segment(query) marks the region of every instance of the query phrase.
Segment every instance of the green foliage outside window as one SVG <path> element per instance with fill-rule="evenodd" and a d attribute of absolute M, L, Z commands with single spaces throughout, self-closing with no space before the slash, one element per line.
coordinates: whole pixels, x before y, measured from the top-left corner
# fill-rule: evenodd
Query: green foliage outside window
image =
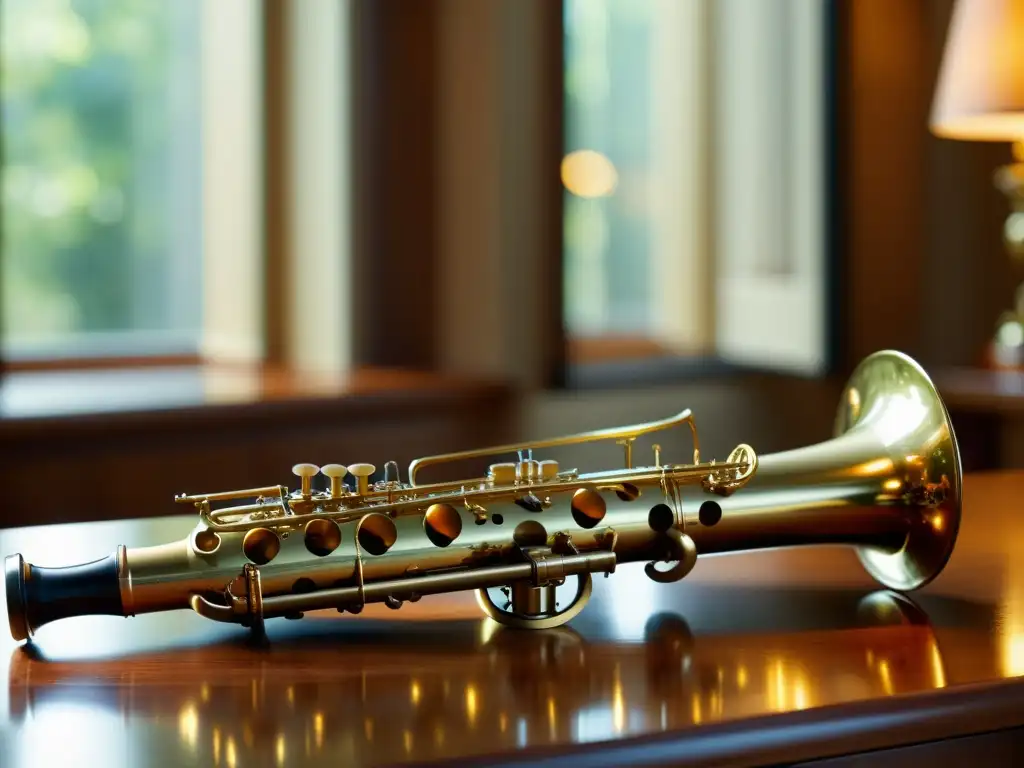
<path fill-rule="evenodd" d="M 198 121 L 198 0 L 0 0 L 0 85 L 2 89 L 2 152 L 3 174 L 0 255 L 4 341 L 25 344 L 54 343 L 84 334 L 129 331 L 196 333 L 198 328 L 201 148 Z"/>

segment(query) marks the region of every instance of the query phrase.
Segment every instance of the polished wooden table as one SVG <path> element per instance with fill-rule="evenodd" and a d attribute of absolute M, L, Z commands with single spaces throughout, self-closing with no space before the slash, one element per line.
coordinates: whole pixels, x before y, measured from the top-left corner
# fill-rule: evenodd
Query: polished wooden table
<path fill-rule="evenodd" d="M 871 765 L 917 758 L 933 765 L 995 760 L 1020 763 L 1019 729 L 1024 715 L 1024 472 L 970 475 L 965 482 L 966 505 L 958 546 L 946 570 L 934 583 L 909 597 L 883 591 L 866 576 L 852 552 L 842 548 L 799 549 L 703 558 L 689 577 L 674 585 L 655 585 L 634 565 L 595 582 L 594 600 L 568 628 L 537 633 L 502 630 L 481 615 L 472 594 L 430 597 L 394 612 L 380 606 L 359 616 L 319 615 L 268 622 L 269 646 L 247 644 L 245 632 L 181 612 L 132 618 L 94 617 L 71 619 L 42 628 L 31 647 L 0 639 L 0 664 L 8 665 L 6 694 L 0 693 L 0 765 L 177 766 L 371 765 L 419 762 L 562 766 L 704 764 L 815 761 L 846 766 L 853 754 L 871 752 Z M 106 555 L 119 543 L 132 546 L 178 539 L 194 522 L 181 517 L 0 531 L 1 554 L 18 551 L 40 566 L 73 563 Z"/>

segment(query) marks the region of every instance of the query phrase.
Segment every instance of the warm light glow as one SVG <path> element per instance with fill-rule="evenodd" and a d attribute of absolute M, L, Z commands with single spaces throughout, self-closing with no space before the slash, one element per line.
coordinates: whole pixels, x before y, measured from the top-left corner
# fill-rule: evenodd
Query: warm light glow
<path fill-rule="evenodd" d="M 410 695 L 410 700 L 413 705 L 418 705 L 420 699 L 421 693 L 420 686 L 417 680 L 413 680 L 411 684 Z"/>
<path fill-rule="evenodd" d="M 1024 588 L 1024 570 L 1017 559 L 1010 557 L 1007 562 L 1007 571 L 1005 575 L 1006 586 L 1003 603 L 1000 607 L 1001 619 L 999 623 L 999 638 L 1002 674 L 1007 677 L 1015 677 L 1024 675 Z"/>
<path fill-rule="evenodd" d="M 442 726 L 436 726 L 434 733 L 434 740 L 436 746 L 442 746 L 444 743 L 444 732 Z"/>
<path fill-rule="evenodd" d="M 1024 634 L 1016 631 L 1012 631 L 1007 634 L 1006 646 L 1007 650 L 1004 660 L 1004 674 L 1009 677 L 1014 677 L 1024 675 Z"/>
<path fill-rule="evenodd" d="M 505 712 L 501 712 L 499 715 L 499 728 L 501 733 L 506 733 L 508 725 L 508 720 L 507 716 Z"/>
<path fill-rule="evenodd" d="M 795 682 L 793 688 L 793 706 L 799 710 L 806 709 L 809 705 L 809 698 L 806 680 L 800 677 Z"/>
<path fill-rule="evenodd" d="M 861 404 L 861 399 L 859 390 L 855 388 L 851 388 L 848 392 L 848 402 L 855 418 L 859 415 L 859 411 Z"/>
<path fill-rule="evenodd" d="M 970 140 L 1017 140 L 1024 137 L 1024 44 L 1024 0 L 960 0 L 955 6 L 948 33 L 931 115 L 931 128 L 939 136 Z"/>
<path fill-rule="evenodd" d="M 591 150 L 577 150 L 566 155 L 561 164 L 561 173 L 563 184 L 567 190 L 578 197 L 589 198 L 605 197 L 612 194 L 618 184 L 618 176 L 614 165 L 604 154 Z"/>
<path fill-rule="evenodd" d="M 489 618 L 485 618 L 481 620 L 479 629 L 480 633 L 480 645 L 485 646 L 489 643 L 501 625 Z"/>
<path fill-rule="evenodd" d="M 317 749 L 322 748 L 324 728 L 324 718 L 322 713 L 318 711 L 319 712 L 314 713 L 313 720 L 315 742 Z"/>
<path fill-rule="evenodd" d="M 235 742 L 233 736 L 228 736 L 225 749 L 225 758 L 228 768 L 236 768 L 237 764 L 237 752 Z"/>
<path fill-rule="evenodd" d="M 992 140 L 1010 141 L 1024 134 L 1024 111 L 1020 114 L 965 116 L 955 120 L 949 120 L 942 124 L 936 124 L 934 134 L 944 138 L 981 141 Z"/>
<path fill-rule="evenodd" d="M 294 695 L 294 686 L 289 685 L 286 690 L 288 704 L 293 706 L 295 698 Z"/>
<path fill-rule="evenodd" d="M 199 725 L 197 708 L 194 703 L 190 701 L 183 706 L 179 713 L 179 734 L 182 740 L 191 748 L 195 748 L 198 738 L 198 729 Z"/>
<path fill-rule="evenodd" d="M 944 516 L 940 513 L 935 513 L 931 518 L 931 524 L 933 528 L 936 532 L 942 532 L 945 526 L 945 521 Z"/>
<path fill-rule="evenodd" d="M 896 492 L 901 490 L 903 484 L 901 480 L 894 478 L 887 480 L 883 482 L 883 486 L 884 490 L 891 492 Z"/>
<path fill-rule="evenodd" d="M 410 730 L 403 730 L 403 741 L 404 749 L 407 754 L 411 753 L 413 745 L 413 736 Z"/>
<path fill-rule="evenodd" d="M 555 701 L 553 697 L 548 697 L 547 704 L 547 711 L 551 738 L 554 739 L 557 731 L 556 726 L 556 712 Z"/>
<path fill-rule="evenodd" d="M 212 740 L 213 756 L 215 765 L 220 765 L 221 741 L 221 735 L 218 727 L 214 727 L 212 733 Z"/>
<path fill-rule="evenodd" d="M 286 749 L 285 738 L 283 734 L 278 734 L 275 743 L 275 756 L 277 765 L 282 766 L 284 765 L 286 756 Z"/>
<path fill-rule="evenodd" d="M 807 708 L 812 705 L 811 686 L 805 671 L 798 662 L 787 664 L 783 658 L 770 658 L 766 672 L 767 683 L 768 706 L 771 710 L 780 712 Z"/>
<path fill-rule="evenodd" d="M 740 689 L 745 689 L 748 681 L 748 673 L 746 667 L 741 664 L 737 669 L 737 684 Z"/>
<path fill-rule="evenodd" d="M 888 660 L 884 659 L 879 659 L 877 667 L 880 677 L 882 683 L 883 689 L 887 695 L 892 695 L 894 691 L 891 676 Z"/>
<path fill-rule="evenodd" d="M 771 670 L 768 676 L 772 682 L 770 701 L 770 708 L 776 711 L 783 711 L 786 707 L 785 673 L 783 663 L 781 659 L 775 659 L 771 665 Z"/>
<path fill-rule="evenodd" d="M 466 709 L 470 723 L 475 723 L 478 705 L 477 702 L 477 693 L 475 687 L 471 684 L 466 686 L 465 695 L 465 699 Z"/>
<path fill-rule="evenodd" d="M 208 684 L 203 683 L 201 687 L 201 699 L 204 703 L 209 701 L 210 692 Z"/>
<path fill-rule="evenodd" d="M 694 693 L 692 699 L 692 710 L 691 714 L 693 724 L 699 724 L 702 722 L 702 707 L 700 698 L 698 693 Z"/>
<path fill-rule="evenodd" d="M 947 685 L 941 657 L 937 644 L 933 640 L 929 647 L 931 664 L 934 682 L 936 688 L 943 688 Z"/>
<path fill-rule="evenodd" d="M 709 698 L 709 705 L 710 713 L 713 718 L 721 715 L 723 708 L 721 694 L 717 691 L 712 691 Z"/>
<path fill-rule="evenodd" d="M 862 463 L 855 468 L 858 475 L 872 475 L 886 473 L 890 472 L 893 468 L 893 463 L 890 459 L 884 458 L 880 458 Z"/>
<path fill-rule="evenodd" d="M 613 683 L 612 706 L 613 726 L 616 733 L 621 733 L 625 727 L 625 708 L 623 692 L 621 682 L 616 678 Z"/>

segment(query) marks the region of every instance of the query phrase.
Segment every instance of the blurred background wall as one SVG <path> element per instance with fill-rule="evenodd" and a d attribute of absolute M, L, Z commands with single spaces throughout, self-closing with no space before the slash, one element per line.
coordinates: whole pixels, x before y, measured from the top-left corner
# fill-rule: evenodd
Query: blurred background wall
<path fill-rule="evenodd" d="M 950 0 L 714 0 L 236 0 L 151 3 L 138 0 L 0 0 L 3 189 L 0 252 L 3 380 L 0 389 L 2 525 L 172 513 L 174 493 L 293 482 L 294 462 L 407 461 L 424 454 L 657 419 L 690 407 L 696 416 L 704 455 L 723 457 L 739 441 L 769 453 L 828 438 L 843 382 L 862 357 L 882 348 L 900 348 L 923 363 L 947 399 L 969 469 L 1024 466 L 1021 422 L 1024 382 L 1013 361 L 996 366 L 991 345 L 1023 275 L 1002 242 L 1009 202 L 993 183 L 995 169 L 1011 162 L 1009 141 L 961 141 L 937 136 L 929 121 L 955 4 Z M 617 449 L 598 446 L 559 457 L 586 469 L 606 469 L 621 460 Z M 667 460 L 684 460 L 689 442 L 684 435 L 662 441 Z"/>

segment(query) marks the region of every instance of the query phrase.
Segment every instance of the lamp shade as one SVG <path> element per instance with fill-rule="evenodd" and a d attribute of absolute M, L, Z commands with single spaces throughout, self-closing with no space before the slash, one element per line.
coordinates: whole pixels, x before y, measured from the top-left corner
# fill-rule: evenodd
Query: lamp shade
<path fill-rule="evenodd" d="M 932 108 L 930 125 L 932 132 L 941 137 L 967 140 L 1012 141 L 1024 140 L 1024 0 L 957 0 L 950 25 Z"/>

